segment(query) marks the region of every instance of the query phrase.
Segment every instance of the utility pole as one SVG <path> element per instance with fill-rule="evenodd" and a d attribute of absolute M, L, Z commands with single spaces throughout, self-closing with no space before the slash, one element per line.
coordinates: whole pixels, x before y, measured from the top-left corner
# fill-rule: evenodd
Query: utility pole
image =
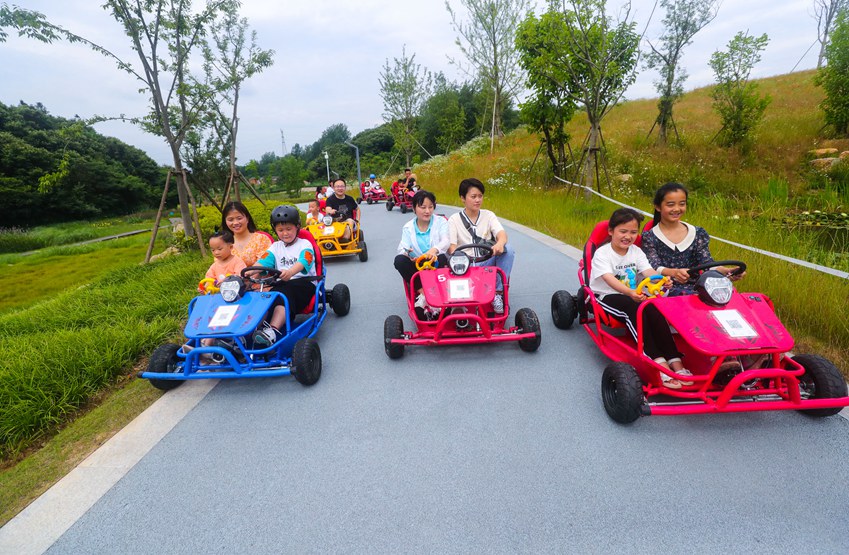
<path fill-rule="evenodd" d="M 327 179 L 329 183 L 330 180 L 329 159 L 328 151 L 324 151 L 323 154 L 326 161 L 327 175 Z"/>
<path fill-rule="evenodd" d="M 360 161 L 359 150 L 357 146 L 350 142 L 346 141 L 345 140 L 345 144 L 355 149 L 356 161 L 357 166 L 357 170 L 358 188 L 360 183 L 362 183 L 360 165 Z"/>
<path fill-rule="evenodd" d="M 281 140 L 282 146 L 282 152 L 281 157 L 286 155 L 286 145 L 284 133 L 282 129 L 280 129 Z"/>

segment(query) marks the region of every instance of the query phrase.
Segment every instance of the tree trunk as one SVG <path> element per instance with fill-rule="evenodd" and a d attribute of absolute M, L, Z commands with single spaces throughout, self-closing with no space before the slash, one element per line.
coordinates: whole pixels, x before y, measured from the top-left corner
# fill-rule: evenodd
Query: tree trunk
<path fill-rule="evenodd" d="M 186 237 L 194 237 L 194 229 L 190 212 L 187 191 L 187 185 L 184 179 L 177 179 L 177 187 L 180 213 Z M 174 172 L 178 175 L 184 175 L 184 171 L 182 167 L 182 162 L 179 153 L 179 148 L 176 144 L 171 143 L 172 154 L 174 162 Z"/>
<path fill-rule="evenodd" d="M 588 139 L 587 148 L 587 153 L 584 170 L 586 186 L 591 189 L 595 187 L 600 187 L 596 182 L 596 178 L 598 158 L 597 156 L 600 132 L 600 125 L 598 121 L 591 121 L 591 126 Z M 586 196 L 589 198 L 590 193 L 587 191 Z"/>

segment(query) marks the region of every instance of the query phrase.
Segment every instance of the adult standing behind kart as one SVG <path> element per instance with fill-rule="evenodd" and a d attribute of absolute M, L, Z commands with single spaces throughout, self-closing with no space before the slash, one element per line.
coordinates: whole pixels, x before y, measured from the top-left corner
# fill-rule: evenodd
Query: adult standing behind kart
<path fill-rule="evenodd" d="M 423 190 L 418 190 L 412 200 L 415 218 L 405 224 L 402 229 L 401 237 L 394 262 L 394 266 L 404 280 L 404 283 L 409 285 L 416 271 L 415 259 L 421 258 L 443 267 L 447 267 L 447 260 L 446 253 L 450 243 L 448 225 L 445 219 L 440 216 L 434 217 L 434 211 L 436 207 L 436 199 L 433 193 Z M 423 292 L 419 289 L 417 295 L 415 306 L 420 318 L 425 320 L 425 315 L 429 313 Z"/>
<path fill-rule="evenodd" d="M 353 216 L 357 213 L 358 206 L 355 199 L 346 193 L 346 183 L 343 178 L 339 178 L 333 184 L 333 188 L 334 194 L 329 197 L 326 201 L 325 213 L 333 218 L 334 221 L 344 222 L 346 226 L 343 236 L 344 241 L 350 241 L 352 236 L 352 231 L 356 225 L 356 221 Z"/>
<path fill-rule="evenodd" d="M 451 215 L 448 220 L 451 246 L 448 251 L 450 255 L 460 244 L 485 243 L 491 246 L 493 255 L 489 260 L 475 264 L 482 266 L 496 266 L 502 270 L 507 280 L 509 280 L 515 256 L 514 250 L 507 244 L 508 238 L 506 232 L 493 212 L 481 208 L 485 189 L 483 183 L 474 177 L 461 181 L 459 188 L 459 196 L 465 208 L 459 212 Z M 494 312 L 501 315 L 504 311 L 503 284 L 499 273 L 496 285 L 496 293 L 492 303 Z M 475 252 L 476 257 L 482 253 Z"/>
<path fill-rule="evenodd" d="M 663 275 L 671 278 L 674 283 L 668 296 L 694 294 L 694 282 L 687 269 L 714 261 L 709 246 L 710 239 L 708 233 L 702 228 L 681 221 L 687 209 L 688 191 L 683 185 L 673 182 L 665 184 L 658 189 L 653 200 L 654 212 L 651 229 L 642 233 L 642 247 L 650 265 Z M 734 282 L 746 274 L 735 275 L 730 269 L 720 266 L 714 269 L 725 274 Z"/>
<path fill-rule="evenodd" d="M 233 253 L 244 261 L 246 266 L 253 266 L 258 259 L 262 257 L 273 242 L 269 234 L 258 230 L 248 209 L 243 203 L 235 201 L 225 205 L 222 210 L 221 230 L 230 230 L 234 237 Z"/>

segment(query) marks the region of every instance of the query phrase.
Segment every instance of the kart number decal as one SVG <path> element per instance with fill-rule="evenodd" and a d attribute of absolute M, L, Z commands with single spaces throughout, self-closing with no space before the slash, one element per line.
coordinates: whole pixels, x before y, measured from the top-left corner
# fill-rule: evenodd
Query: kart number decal
<path fill-rule="evenodd" d="M 462 300 L 471 298 L 469 279 L 458 279 L 449 281 L 449 295 L 452 300 Z"/>
<path fill-rule="evenodd" d="M 733 338 L 749 338 L 758 337 L 758 334 L 737 310 L 733 309 L 725 310 L 713 311 L 714 316 L 729 336 Z"/>
<path fill-rule="evenodd" d="M 218 307 L 209 323 L 209 328 L 228 326 L 232 321 L 238 309 L 238 305 L 226 305 Z"/>
<path fill-rule="evenodd" d="M 326 226 L 323 231 L 323 234 L 326 235 L 332 235 L 334 232 L 334 227 L 332 226 Z"/>

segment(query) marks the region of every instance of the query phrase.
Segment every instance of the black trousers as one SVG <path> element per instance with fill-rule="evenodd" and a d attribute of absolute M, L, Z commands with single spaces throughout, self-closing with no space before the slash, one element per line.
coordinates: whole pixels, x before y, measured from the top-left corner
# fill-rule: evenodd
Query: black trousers
<path fill-rule="evenodd" d="M 415 267 L 415 261 L 407 256 L 402 254 L 400 254 L 395 257 L 394 266 L 406 283 L 410 283 L 413 276 L 417 271 Z M 439 268 L 447 267 L 448 261 L 446 255 L 440 254 L 437 258 Z"/>
<path fill-rule="evenodd" d="M 661 357 L 668 359 L 682 356 L 677 349 L 667 321 L 660 312 L 653 304 L 648 304 L 643 311 L 643 346 L 645 354 L 654 359 Z M 598 301 L 609 315 L 624 323 L 635 340 L 637 340 L 637 310 L 640 305 L 628 296 L 620 294 L 608 294 Z"/>

